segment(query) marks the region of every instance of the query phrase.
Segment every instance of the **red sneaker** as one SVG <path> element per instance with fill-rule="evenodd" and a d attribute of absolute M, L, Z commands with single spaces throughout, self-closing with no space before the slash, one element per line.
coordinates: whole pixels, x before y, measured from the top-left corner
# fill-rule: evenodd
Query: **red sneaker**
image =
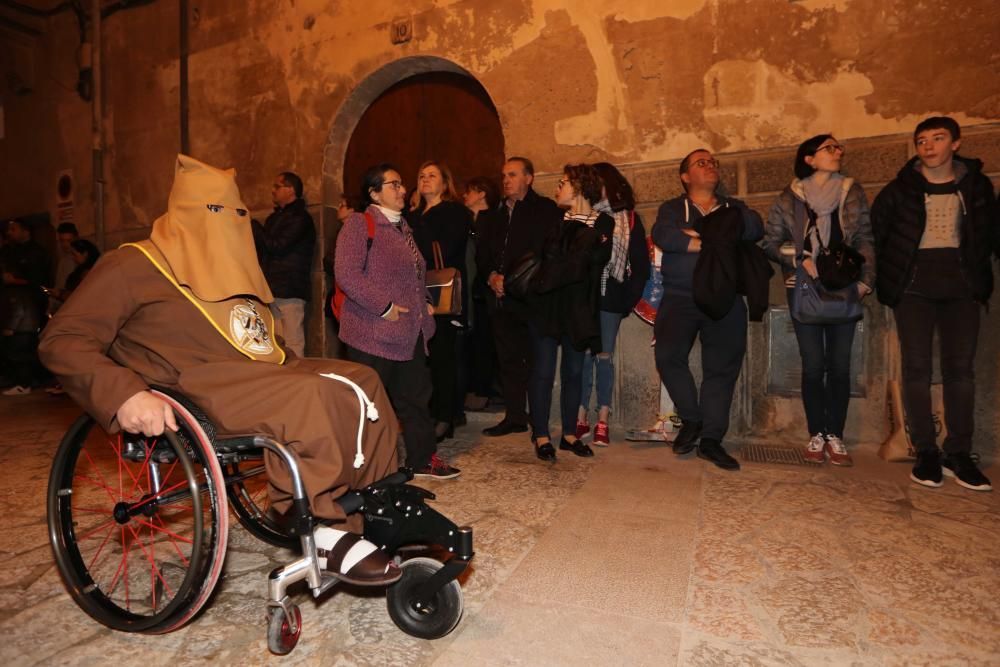
<path fill-rule="evenodd" d="M 803 453 L 803 457 L 806 462 L 818 464 L 823 464 L 826 460 L 826 441 L 822 433 L 813 435 Z"/>
<path fill-rule="evenodd" d="M 584 421 L 578 421 L 576 425 L 576 431 L 575 435 L 578 440 L 581 440 L 590 433 L 590 426 L 588 422 Z"/>
<path fill-rule="evenodd" d="M 609 446 L 610 443 L 609 438 L 609 428 L 607 422 L 602 421 L 598 421 L 594 429 L 593 444 L 596 446 Z"/>
<path fill-rule="evenodd" d="M 852 466 L 853 462 L 852 458 L 848 452 L 841 438 L 829 434 L 826 438 L 826 454 L 832 464 L 842 466 Z"/>

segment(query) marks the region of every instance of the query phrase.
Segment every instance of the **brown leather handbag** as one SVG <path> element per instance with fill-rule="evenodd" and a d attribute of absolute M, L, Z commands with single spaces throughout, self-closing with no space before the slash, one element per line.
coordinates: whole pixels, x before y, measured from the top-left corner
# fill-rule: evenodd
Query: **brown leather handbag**
<path fill-rule="evenodd" d="M 435 241 L 432 244 L 434 259 L 434 269 L 427 269 L 425 283 L 430 295 L 435 315 L 460 315 L 462 311 L 462 300 L 461 273 L 456 267 L 443 267 L 443 257 L 439 242 Z"/>

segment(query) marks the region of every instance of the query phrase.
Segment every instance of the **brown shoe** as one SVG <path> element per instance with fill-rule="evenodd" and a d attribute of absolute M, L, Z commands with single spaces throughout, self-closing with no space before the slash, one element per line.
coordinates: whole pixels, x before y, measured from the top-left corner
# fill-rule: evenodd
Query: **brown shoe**
<path fill-rule="evenodd" d="M 346 583 L 363 586 L 379 586 L 391 584 L 399 580 L 402 574 L 399 568 L 387 552 L 381 550 L 374 544 L 357 535 L 322 526 L 315 531 L 317 550 L 317 554 L 320 559 L 320 566 L 333 576 Z"/>

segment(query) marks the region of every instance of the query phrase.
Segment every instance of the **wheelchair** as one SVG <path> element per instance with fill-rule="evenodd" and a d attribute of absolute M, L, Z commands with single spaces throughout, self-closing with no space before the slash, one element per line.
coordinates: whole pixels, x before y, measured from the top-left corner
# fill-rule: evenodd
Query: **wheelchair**
<path fill-rule="evenodd" d="M 287 447 L 264 436 L 220 438 L 206 416 L 182 395 L 156 387 L 152 392 L 172 406 L 180 430 L 152 438 L 124 433 L 109 435 L 86 414 L 79 417 L 64 436 L 53 461 L 47 495 L 48 533 L 59 571 L 74 601 L 95 620 L 118 631 L 159 634 L 177 629 L 193 618 L 210 598 L 224 567 L 230 517 L 225 502 L 249 533 L 273 545 L 302 551 L 300 559 L 271 571 L 267 584 L 267 643 L 273 653 L 284 656 L 296 646 L 302 630 L 301 612 L 288 595 L 289 586 L 304 580 L 317 599 L 340 581 L 320 569 L 313 534 L 315 523 L 295 457 Z M 473 556 L 471 527 L 459 527 L 425 503 L 435 495 L 411 484 L 412 471 L 403 469 L 363 489 L 350 492 L 338 500 L 346 513 L 363 512 L 365 538 L 391 553 L 400 565 L 403 577 L 386 588 L 388 613 L 399 629 L 415 637 L 435 640 L 456 628 L 464 608 L 459 578 Z M 294 506 L 282 521 L 269 512 L 263 456 L 266 449 L 280 456 L 292 474 Z"/>

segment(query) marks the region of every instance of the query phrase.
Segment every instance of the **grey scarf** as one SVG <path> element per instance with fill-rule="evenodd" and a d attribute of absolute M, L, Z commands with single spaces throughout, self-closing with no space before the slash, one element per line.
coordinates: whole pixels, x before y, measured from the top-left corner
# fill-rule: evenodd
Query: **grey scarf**
<path fill-rule="evenodd" d="M 844 177 L 838 173 L 833 173 L 825 183 L 819 185 L 812 176 L 801 181 L 806 202 L 817 215 L 815 233 L 818 233 L 818 244 L 815 238 L 812 243 L 814 253 L 821 246 L 828 247 L 830 237 L 832 213 L 839 207 L 841 198 Z"/>

